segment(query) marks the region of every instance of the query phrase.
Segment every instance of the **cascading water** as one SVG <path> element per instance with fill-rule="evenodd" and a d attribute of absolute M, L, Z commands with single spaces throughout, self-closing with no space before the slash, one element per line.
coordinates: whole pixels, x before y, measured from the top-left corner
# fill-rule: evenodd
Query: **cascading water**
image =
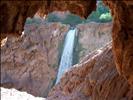
<path fill-rule="evenodd" d="M 65 39 L 65 43 L 63 51 L 61 58 L 61 59 L 58 71 L 56 82 L 56 85 L 58 83 L 65 72 L 72 66 L 73 52 L 74 46 L 74 42 L 76 31 L 76 29 L 71 30 L 73 29 L 69 30 Z"/>

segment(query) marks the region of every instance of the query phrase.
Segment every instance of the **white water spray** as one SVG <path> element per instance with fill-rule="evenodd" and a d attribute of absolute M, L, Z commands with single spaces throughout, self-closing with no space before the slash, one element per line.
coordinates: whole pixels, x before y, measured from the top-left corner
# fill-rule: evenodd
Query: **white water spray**
<path fill-rule="evenodd" d="M 65 39 L 65 43 L 63 51 L 61 58 L 61 59 L 58 71 L 56 82 L 56 85 L 58 83 L 65 72 L 72 66 L 73 52 L 74 46 L 74 42 L 76 31 L 76 29 L 72 29 L 74 30 L 69 30 Z"/>

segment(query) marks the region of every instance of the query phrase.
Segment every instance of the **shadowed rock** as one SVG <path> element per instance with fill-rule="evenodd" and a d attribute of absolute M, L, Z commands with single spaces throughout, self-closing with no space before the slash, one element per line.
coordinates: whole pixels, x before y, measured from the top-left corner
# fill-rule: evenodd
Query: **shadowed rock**
<path fill-rule="evenodd" d="M 48 100 L 122 100 L 126 99 L 128 100 L 132 100 L 133 96 L 133 94 L 132 96 L 133 90 L 130 90 L 130 86 L 129 86 L 127 81 L 121 76 L 118 73 L 115 67 L 115 64 L 113 60 L 112 50 L 112 46 L 113 45 L 109 44 L 107 46 L 92 53 L 82 60 L 80 64 L 74 65 L 73 68 L 68 71 L 57 85 L 53 88 L 49 94 Z"/>

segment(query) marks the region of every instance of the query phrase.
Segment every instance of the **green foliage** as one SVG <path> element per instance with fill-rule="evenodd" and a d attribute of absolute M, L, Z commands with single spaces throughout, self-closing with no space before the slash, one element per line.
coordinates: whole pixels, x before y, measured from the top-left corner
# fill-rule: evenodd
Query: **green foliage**
<path fill-rule="evenodd" d="M 31 18 L 27 18 L 25 24 L 32 24 L 32 19 Z"/>
<path fill-rule="evenodd" d="M 98 1 L 97 7 L 96 11 L 94 11 L 88 16 L 87 20 L 83 19 L 76 15 L 70 13 L 66 14 L 66 17 L 65 18 L 61 18 L 61 17 L 54 13 L 49 13 L 46 18 L 45 22 L 60 22 L 64 24 L 76 25 L 82 23 L 86 23 L 91 21 L 100 22 L 108 22 L 112 20 L 112 18 L 108 7 L 105 6 L 102 1 Z M 26 24 L 33 24 L 31 23 L 37 24 L 37 25 L 41 23 L 42 20 L 38 18 L 34 18 L 32 19 L 28 18 L 26 21 Z"/>
<path fill-rule="evenodd" d="M 107 22 L 112 21 L 112 17 L 110 13 L 109 8 L 104 5 L 102 1 L 98 1 L 98 3 L 96 11 L 93 11 L 90 15 L 90 17 L 89 15 L 86 22 L 94 21 L 97 22 Z"/>
<path fill-rule="evenodd" d="M 105 13 L 103 14 L 98 18 L 102 21 L 100 22 L 105 22 L 113 20 L 112 19 L 111 14 L 109 13 Z"/>
<path fill-rule="evenodd" d="M 89 15 L 91 16 L 88 16 L 87 20 L 82 19 L 78 16 L 70 13 L 70 14 L 67 15 L 65 19 L 60 18 L 60 17 L 53 13 L 50 13 L 47 17 L 47 21 L 50 22 L 60 22 L 64 24 L 76 25 L 84 22 L 86 22 L 84 23 L 92 21 L 99 22 L 107 22 L 112 20 L 112 18 L 108 7 L 105 6 L 102 1 L 98 1 L 97 7 L 96 11 L 94 11 Z M 105 18 L 102 17 L 105 16 Z"/>
<path fill-rule="evenodd" d="M 72 14 L 71 13 L 66 16 L 67 17 L 63 19 L 56 15 L 52 13 L 50 13 L 49 15 L 48 13 L 47 20 L 49 22 L 60 22 L 64 24 L 76 25 L 82 23 L 83 19 L 82 20 L 79 16 Z"/>
<path fill-rule="evenodd" d="M 66 18 L 66 19 L 61 22 L 64 24 L 68 24 L 73 25 L 82 23 L 82 19 L 80 17 L 73 14 L 69 14 Z"/>
<path fill-rule="evenodd" d="M 38 18 L 34 18 L 30 19 L 32 18 L 27 18 L 25 24 L 39 24 L 43 21 L 42 20 Z"/>
<path fill-rule="evenodd" d="M 47 20 L 49 22 L 60 22 L 61 20 L 59 17 L 52 13 L 50 13 L 49 15 L 48 13 Z"/>

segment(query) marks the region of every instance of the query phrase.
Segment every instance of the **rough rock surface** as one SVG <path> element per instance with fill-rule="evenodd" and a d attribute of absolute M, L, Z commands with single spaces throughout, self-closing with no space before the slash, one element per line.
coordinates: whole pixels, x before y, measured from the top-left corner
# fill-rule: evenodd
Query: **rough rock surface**
<path fill-rule="evenodd" d="M 94 52 L 90 55 L 89 55 L 81 61 L 81 63 L 76 65 L 64 75 L 60 82 L 55 86 L 49 94 L 48 100 L 132 100 L 133 98 L 133 90 L 130 89 L 130 87 L 123 77 L 119 75 L 115 67 L 115 64 L 113 58 L 112 50 L 112 46 L 113 45 L 109 44 L 107 46 L 101 49 Z"/>
<path fill-rule="evenodd" d="M 1 100 L 45 100 L 45 98 L 37 97 L 35 97 L 25 92 L 21 92 L 15 89 L 11 89 L 1 88 Z"/>
<path fill-rule="evenodd" d="M 106 5 L 108 5 L 111 10 L 113 17 L 113 35 L 112 33 L 113 41 L 113 52 L 115 60 L 117 71 L 126 78 L 133 88 L 133 51 L 132 53 L 133 47 L 133 16 L 132 10 L 133 12 L 133 1 L 129 0 L 103 0 Z M 30 13 L 29 16 L 32 16 L 37 10 L 38 6 L 37 2 L 33 2 L 37 5 L 33 6 L 28 6 L 28 9 L 25 8 L 27 8 L 26 3 L 27 5 L 26 1 L 18 1 L 22 3 L 19 4 L 15 1 L 17 5 L 15 5 L 9 1 L 2 0 L 2 2 L 0 2 L 0 9 L 2 9 L 0 13 L 0 15 L 3 15 L 0 18 L 1 23 L 0 21 L 2 27 L 0 32 L 5 33 L 5 32 L 12 33 L 13 31 L 13 34 L 19 31 L 19 29 L 21 34 L 25 20 L 28 15 L 27 16 L 27 11 L 31 11 L 34 13 Z M 96 0 L 93 0 L 93 2 L 90 0 L 86 1 L 84 1 L 87 6 L 82 6 L 82 9 L 86 9 L 88 10 L 83 10 L 86 11 L 92 11 L 95 7 Z M 112 93 L 112 95 L 116 95 L 117 94 L 122 93 L 125 91 L 120 88 L 119 91 L 115 92 L 112 90 L 109 94 L 107 91 L 107 94 L 103 96 L 103 98 L 106 97 Z M 110 88 L 116 90 L 117 90 L 117 81 L 114 86 L 107 86 Z M 57 5 L 58 3 L 52 6 L 57 6 L 61 11 L 61 8 L 64 8 L 64 6 L 60 6 L 61 3 L 60 2 L 58 6 Z M 118 82 L 124 81 L 123 82 L 123 83 L 127 83 L 126 82 L 121 75 L 120 77 L 122 77 Z M 48 5 L 50 5 L 52 1 L 45 3 Z M 111 84 L 116 81 L 114 80 L 113 80 L 109 83 Z M 116 74 L 108 76 L 110 77 L 109 79 L 115 75 L 116 75 Z M 12 5 L 14 5 L 15 9 L 13 8 L 11 10 Z M 80 11 L 76 9 L 75 9 L 73 12 Z M 69 8 L 67 5 L 65 10 L 66 10 Z M 16 7 L 19 10 L 15 12 Z M 106 89 L 102 91 L 105 93 L 106 93 Z M 126 94 L 125 92 L 124 96 L 128 95 L 128 93 Z M 68 10 L 72 10 L 73 6 L 72 7 Z M 29 5 L 34 4 L 30 2 Z M 68 3 L 64 2 L 63 5 Z M 81 3 L 77 3 L 78 6 Z M 98 75 L 100 79 L 100 75 L 98 73 Z M 116 96 L 121 96 L 122 94 L 118 95 Z M 65 0 L 63 0 L 59 1 L 62 2 Z M 3 4 L 3 2 L 4 2 L 8 2 L 6 3 Z M 105 76 L 109 74 L 107 73 L 106 73 Z M 35 10 L 34 7 L 37 7 Z M 81 10 L 80 13 L 83 13 Z M 118 74 L 116 71 L 117 75 L 119 75 Z M 41 4 L 43 4 L 42 1 Z M 75 5 L 77 4 L 75 3 L 74 3 Z M 84 70 L 83 74 L 85 72 Z M 99 91 L 96 92 L 99 93 Z M 88 8 L 93 8 L 91 9 Z M 88 12 L 86 13 L 89 14 Z M 103 84 L 102 87 L 104 86 Z M 43 0 L 45 1 L 47 0 Z"/>
<path fill-rule="evenodd" d="M 46 0 L 34 1 L 34 2 L 22 0 L 23 1 L 12 1 L 2 0 L 0 3 L 0 10 L 1 8 L 0 17 L 0 26 L 2 26 L 0 29 L 0 33 L 3 33 L 2 38 L 5 33 L 11 34 L 9 33 L 21 33 L 23 29 L 24 23 L 26 19 L 28 16 L 32 16 L 38 11 L 42 16 L 47 13 L 54 10 L 58 10 L 63 11 L 70 10 L 70 12 L 77 14 L 84 17 L 88 16 L 91 12 L 93 10 L 96 8 L 96 0 L 70 0 L 66 1 L 62 0 Z M 118 72 L 126 78 L 133 87 L 133 51 L 132 53 L 133 47 L 133 16 L 132 18 L 133 14 L 133 1 L 129 0 L 103 0 L 106 5 L 110 7 L 113 17 L 113 35 L 112 33 L 113 41 L 113 49 L 115 61 Z"/>
<path fill-rule="evenodd" d="M 129 0 L 120 0 L 122 1 L 114 0 L 104 0 L 105 4 L 108 5 L 111 10 L 113 17 L 113 30 L 112 34 L 113 42 L 113 50 L 116 66 L 117 69 L 119 73 L 125 77 L 132 86 L 133 88 L 133 16 L 133 1 Z"/>
<path fill-rule="evenodd" d="M 33 24 L 27 24 L 25 27 L 25 33 L 20 37 L 9 36 L 4 40 L 2 41 L 1 48 L 1 86 L 8 88 L 15 88 L 19 90 L 26 91 L 36 96 L 42 96 L 42 97 L 46 96 L 48 92 L 51 88 L 53 85 L 54 81 L 56 77 L 58 61 L 58 49 L 59 43 L 63 40 L 65 33 L 67 33 L 69 27 L 58 23 L 49 24 L 37 24 L 39 25 Z"/>
<path fill-rule="evenodd" d="M 113 39 L 111 39 L 112 26 L 112 22 L 106 23 L 100 23 L 90 22 L 92 23 L 82 24 L 77 25 L 77 29 L 79 30 L 78 32 L 79 36 L 78 41 L 79 45 L 78 43 L 77 49 L 79 49 L 79 55 L 80 61 L 85 56 L 90 53 L 97 49 L 98 49 L 104 46 Z"/>
<path fill-rule="evenodd" d="M 34 16 L 35 13 L 37 13 L 41 16 L 47 15 L 48 13 L 57 10 L 64 11 L 69 10 L 73 13 L 77 14 L 83 17 L 87 17 L 89 13 L 91 13 L 90 11 L 94 10 L 96 6 L 95 0 L 94 1 L 86 0 L 87 1 L 81 0 L 35 0 L 37 1 L 29 0 L 28 1 L 22 0 L 21 1 L 15 0 L 11 1 L 7 0 L 2 0 L 0 3 L 0 11 L 1 9 L 0 16 L 0 26 L 3 26 L 1 27 L 0 28 L 0 33 L 5 33 L 3 34 L 4 36 L 6 32 L 7 33 L 9 34 L 14 33 L 12 34 L 17 33 L 21 34 L 22 30 L 23 32 L 24 22 L 25 22 L 27 17 L 31 17 Z"/>

